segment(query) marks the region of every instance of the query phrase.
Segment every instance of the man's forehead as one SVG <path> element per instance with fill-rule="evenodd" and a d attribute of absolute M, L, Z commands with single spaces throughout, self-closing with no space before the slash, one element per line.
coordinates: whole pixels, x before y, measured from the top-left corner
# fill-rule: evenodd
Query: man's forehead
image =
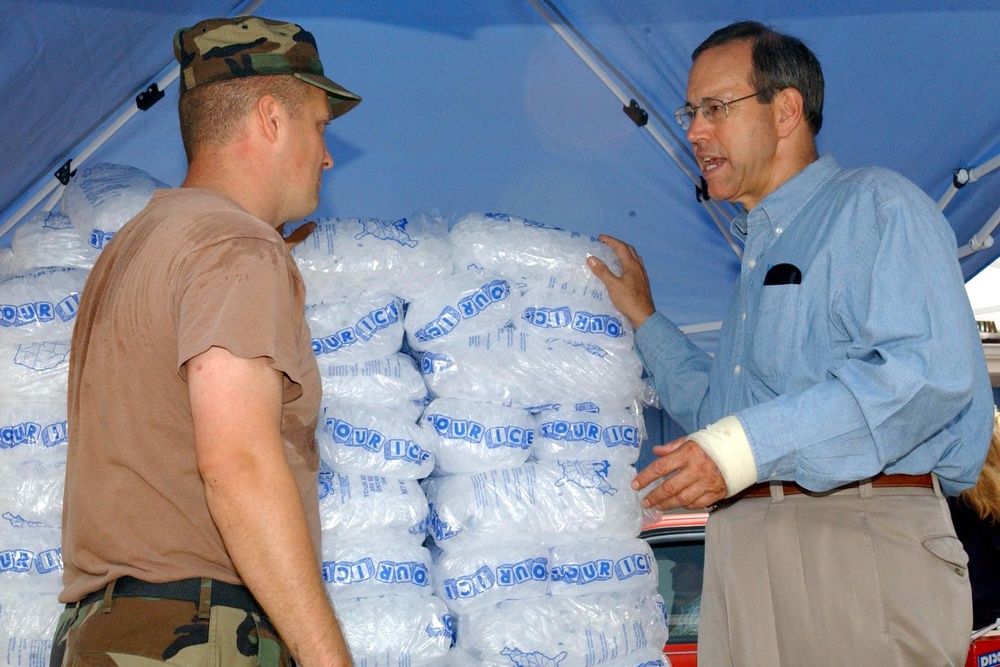
<path fill-rule="evenodd" d="M 320 108 L 325 115 L 327 115 L 327 120 L 333 119 L 333 104 L 325 90 L 308 84 L 304 84 L 309 86 L 310 90 L 308 95 L 310 108 L 314 110 L 313 113 L 320 113 Z"/>
<path fill-rule="evenodd" d="M 749 77 L 752 67 L 752 52 L 750 43 L 746 41 L 739 41 L 708 49 L 701 53 L 692 65 L 689 75 L 687 90 L 687 100 L 695 102 L 707 98 L 738 93 L 745 94 L 749 85 Z"/>

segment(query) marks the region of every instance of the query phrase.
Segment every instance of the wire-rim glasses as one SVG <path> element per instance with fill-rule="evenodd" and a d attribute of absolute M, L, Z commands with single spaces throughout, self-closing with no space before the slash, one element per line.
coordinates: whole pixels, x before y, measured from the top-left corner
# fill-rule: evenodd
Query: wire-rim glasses
<path fill-rule="evenodd" d="M 718 123 L 729 116 L 729 105 L 757 96 L 762 91 L 756 91 L 748 95 L 727 101 L 715 98 L 704 98 L 697 107 L 687 103 L 678 108 L 674 114 L 676 121 L 685 131 L 690 128 L 695 112 L 700 109 L 703 117 L 711 123 Z"/>

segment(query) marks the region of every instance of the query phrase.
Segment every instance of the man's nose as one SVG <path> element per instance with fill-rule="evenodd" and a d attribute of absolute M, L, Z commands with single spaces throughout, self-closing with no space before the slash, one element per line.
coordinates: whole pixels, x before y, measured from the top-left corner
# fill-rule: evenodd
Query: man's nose
<path fill-rule="evenodd" d="M 690 144 L 695 144 L 699 140 L 705 138 L 710 130 L 711 124 L 703 115 L 700 110 L 696 110 L 690 120 L 690 124 L 686 134 L 686 137 Z"/>

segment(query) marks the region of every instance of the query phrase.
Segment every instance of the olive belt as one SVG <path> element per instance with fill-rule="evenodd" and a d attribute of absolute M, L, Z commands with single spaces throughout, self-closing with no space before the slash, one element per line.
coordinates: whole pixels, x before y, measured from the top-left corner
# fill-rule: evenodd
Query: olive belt
<path fill-rule="evenodd" d="M 106 603 L 115 598 L 149 598 L 188 601 L 198 606 L 200 615 L 207 615 L 210 606 L 223 606 L 237 608 L 264 616 L 264 612 L 257 601 L 246 587 L 206 578 L 194 578 L 161 583 L 151 583 L 127 576 L 123 576 L 113 581 L 104 588 L 87 595 L 77 603 L 68 604 L 67 608 L 77 606 L 85 606 L 103 599 Z"/>

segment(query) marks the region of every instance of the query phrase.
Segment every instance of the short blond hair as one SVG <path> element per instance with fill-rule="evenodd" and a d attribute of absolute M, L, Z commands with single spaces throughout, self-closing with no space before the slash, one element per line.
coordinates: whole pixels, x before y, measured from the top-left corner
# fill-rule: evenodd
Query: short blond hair
<path fill-rule="evenodd" d="M 292 116 L 298 116 L 304 105 L 311 86 L 290 75 L 256 75 L 200 85 L 183 93 L 180 97 L 178 110 L 182 140 L 189 164 L 202 147 L 223 145 L 237 137 L 247 116 L 259 99 L 265 95 L 272 95 Z"/>
<path fill-rule="evenodd" d="M 984 520 L 995 522 L 1000 522 L 1000 413 L 994 405 L 994 427 L 990 446 L 983 467 L 976 485 L 960 494 L 960 498 L 974 510 Z"/>

